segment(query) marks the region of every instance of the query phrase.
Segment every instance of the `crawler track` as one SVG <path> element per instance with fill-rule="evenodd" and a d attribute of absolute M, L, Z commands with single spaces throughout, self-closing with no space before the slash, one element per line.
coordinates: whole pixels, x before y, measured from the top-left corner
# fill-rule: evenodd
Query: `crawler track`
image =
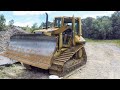
<path fill-rule="evenodd" d="M 72 71 L 85 64 L 87 60 L 87 58 L 85 50 L 83 46 L 82 45 L 80 46 L 79 44 L 79 46 L 71 48 L 64 52 L 58 57 L 53 60 L 53 63 L 50 69 L 50 74 L 58 75 L 59 76 L 63 76 Z M 77 59 L 74 58 L 75 54 L 80 50 L 82 50 L 82 54 L 81 58 Z"/>

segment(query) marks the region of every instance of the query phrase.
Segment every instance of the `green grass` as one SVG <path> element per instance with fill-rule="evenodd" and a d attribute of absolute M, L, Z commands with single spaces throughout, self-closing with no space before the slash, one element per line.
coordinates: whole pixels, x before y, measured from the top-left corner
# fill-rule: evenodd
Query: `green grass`
<path fill-rule="evenodd" d="M 86 40 L 85 38 L 86 42 L 92 42 L 105 43 L 113 43 L 119 46 L 120 46 L 120 40 L 95 40 L 86 38 Z"/>

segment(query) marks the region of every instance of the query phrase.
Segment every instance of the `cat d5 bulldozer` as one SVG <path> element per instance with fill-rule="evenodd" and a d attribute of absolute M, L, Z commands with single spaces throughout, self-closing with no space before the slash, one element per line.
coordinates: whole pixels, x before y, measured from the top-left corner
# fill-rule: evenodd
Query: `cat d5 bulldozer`
<path fill-rule="evenodd" d="M 35 30 L 33 34 L 20 34 L 11 36 L 9 45 L 6 51 L 3 55 L 4 56 L 14 60 L 16 60 L 25 64 L 36 67 L 44 69 L 49 70 L 49 73 L 52 74 L 60 76 L 63 76 L 74 70 L 79 67 L 85 64 L 86 64 L 87 58 L 87 57 L 84 46 L 86 42 L 84 38 L 82 37 L 81 22 L 81 18 L 79 17 L 64 17 L 66 16 L 60 17 L 55 17 L 53 23 L 54 21 L 54 27 L 50 28 L 48 26 L 48 15 L 46 12 L 46 27 L 41 30 Z"/>

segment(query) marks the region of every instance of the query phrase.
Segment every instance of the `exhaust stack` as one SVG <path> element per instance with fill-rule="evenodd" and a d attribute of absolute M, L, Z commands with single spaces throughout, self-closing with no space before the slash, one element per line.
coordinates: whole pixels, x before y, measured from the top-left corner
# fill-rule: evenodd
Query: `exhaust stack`
<path fill-rule="evenodd" d="M 46 29 L 48 29 L 48 13 L 46 13 Z"/>

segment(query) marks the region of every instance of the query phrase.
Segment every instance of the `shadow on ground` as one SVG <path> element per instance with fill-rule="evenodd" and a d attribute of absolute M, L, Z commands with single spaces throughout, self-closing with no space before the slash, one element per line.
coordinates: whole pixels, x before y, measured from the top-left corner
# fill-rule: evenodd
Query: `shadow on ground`
<path fill-rule="evenodd" d="M 34 67 L 33 66 L 31 70 L 29 70 L 24 67 L 19 63 L 14 63 L 16 64 L 10 65 L 0 66 L 0 78 L 3 79 L 48 79 L 49 75 L 49 71 L 48 70 L 44 70 L 39 68 Z"/>

